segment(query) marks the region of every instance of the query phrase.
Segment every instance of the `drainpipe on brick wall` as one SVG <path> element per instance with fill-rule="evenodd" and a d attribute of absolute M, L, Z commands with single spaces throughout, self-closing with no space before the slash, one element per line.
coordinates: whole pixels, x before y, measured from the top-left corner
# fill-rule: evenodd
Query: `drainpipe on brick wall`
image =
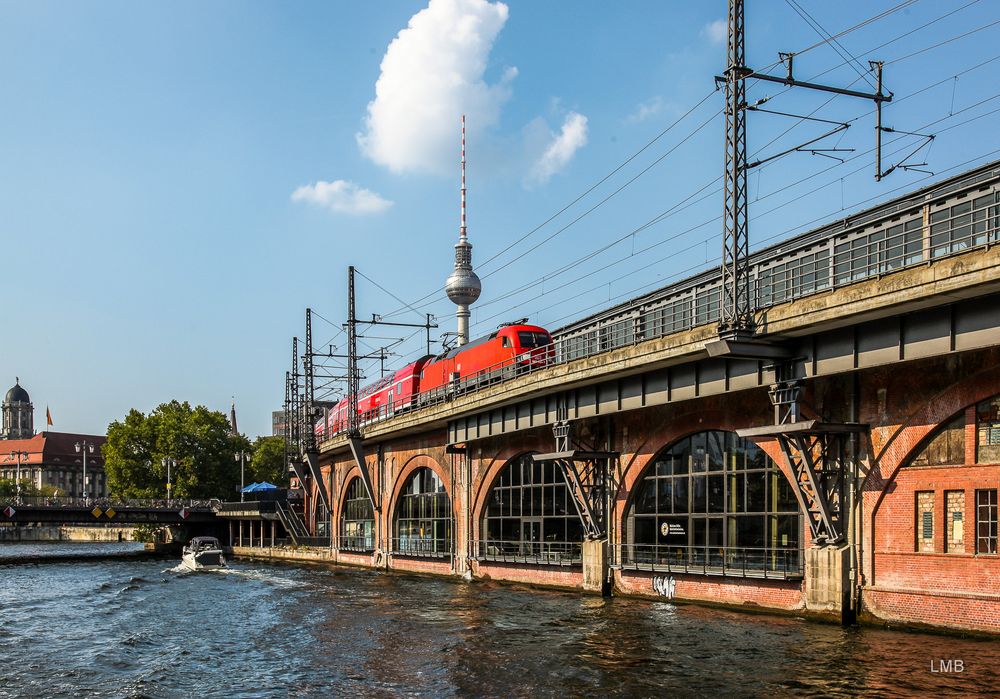
<path fill-rule="evenodd" d="M 851 507 L 850 512 L 851 568 L 849 580 L 851 587 L 850 610 L 855 622 L 860 613 L 862 548 L 863 544 L 862 531 L 863 509 L 863 499 L 860 495 L 859 470 L 862 453 L 866 446 L 858 433 L 853 433 L 850 438 L 852 452 L 850 463 L 850 489 Z M 859 422 L 860 377 L 856 370 L 852 377 L 852 389 L 849 409 L 850 413 L 849 418 L 851 422 Z"/>
<path fill-rule="evenodd" d="M 464 465 L 465 485 L 466 531 L 466 572 L 471 579 L 473 567 L 473 547 L 471 535 L 474 529 L 474 523 L 472 520 L 471 486 L 472 480 L 472 465 L 471 448 L 467 444 L 466 449 L 462 457 Z"/>

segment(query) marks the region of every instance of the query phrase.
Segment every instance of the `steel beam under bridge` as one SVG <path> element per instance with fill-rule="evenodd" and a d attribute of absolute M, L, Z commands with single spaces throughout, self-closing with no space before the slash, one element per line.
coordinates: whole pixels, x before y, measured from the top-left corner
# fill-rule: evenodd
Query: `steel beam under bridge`
<path fill-rule="evenodd" d="M 456 444 L 552 425 L 558 420 L 557 406 L 566 405 L 570 421 L 767 386 L 775 381 L 771 360 L 708 356 L 705 345 L 717 339 L 713 327 L 707 328 L 701 351 L 677 358 L 674 364 L 653 363 L 631 373 L 603 374 L 606 378 L 573 388 L 565 388 L 566 380 L 549 383 L 563 390 L 535 391 L 487 410 L 448 419 L 448 444 Z M 909 312 L 853 324 L 847 318 L 842 326 L 809 335 L 774 338 L 795 360 L 796 377 L 804 380 L 915 360 L 951 355 L 964 351 L 988 348 L 1000 344 L 1000 295 L 996 294 L 959 300 L 936 307 L 915 308 Z M 642 344 L 618 351 L 642 353 Z M 525 377 L 537 385 L 542 383 L 541 377 Z"/>

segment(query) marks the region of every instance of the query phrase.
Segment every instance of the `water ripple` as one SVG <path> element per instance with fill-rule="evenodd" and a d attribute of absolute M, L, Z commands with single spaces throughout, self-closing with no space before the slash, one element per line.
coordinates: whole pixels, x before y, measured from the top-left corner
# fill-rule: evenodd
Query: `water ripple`
<path fill-rule="evenodd" d="M 610 600 L 568 593 L 361 571 L 234 562 L 225 572 L 194 573 L 162 561 L 138 559 L 52 563 L 42 566 L 5 566 L 0 582 L 0 656 L 7 661 L 0 677 L 0 697 L 252 697 L 405 696 L 562 697 L 759 696 L 902 697 L 951 693 L 974 695 L 1000 685 L 1000 642 L 870 629 L 843 629 L 799 620 L 620 598 Z M 941 658 L 963 659 L 966 670 L 960 674 L 931 673 L 930 661 Z"/>

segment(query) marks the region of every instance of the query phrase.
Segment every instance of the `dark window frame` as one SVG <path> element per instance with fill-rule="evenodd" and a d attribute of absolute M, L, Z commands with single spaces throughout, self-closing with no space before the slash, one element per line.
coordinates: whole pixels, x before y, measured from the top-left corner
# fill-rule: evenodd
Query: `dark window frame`
<path fill-rule="evenodd" d="M 500 470 L 490 487 L 489 495 L 480 517 L 480 537 L 476 550 L 478 559 L 536 563 L 546 565 L 576 565 L 581 562 L 583 529 L 564 475 L 559 465 L 551 461 L 535 463 L 529 452 L 509 459 Z"/>
<path fill-rule="evenodd" d="M 635 483 L 626 516 L 622 563 L 624 567 L 678 570 L 751 576 L 796 577 L 802 574 L 802 516 L 792 487 L 777 464 L 757 445 L 729 431 L 709 430 L 686 436 L 659 452 Z"/>
<path fill-rule="evenodd" d="M 375 548 L 375 522 L 374 511 L 371 501 L 360 476 L 355 476 L 348 484 L 346 491 L 341 515 L 340 528 L 339 550 L 345 551 L 372 552 Z"/>
<path fill-rule="evenodd" d="M 976 540 L 976 555 L 997 555 L 998 551 L 998 488 L 987 488 L 975 490 L 976 502 L 976 528 L 975 532 Z"/>
<path fill-rule="evenodd" d="M 451 500 L 440 477 L 429 467 L 423 466 L 416 469 L 406 480 L 400 492 L 394 513 L 392 551 L 393 555 L 442 558 L 452 556 L 454 544 L 454 521 Z"/>

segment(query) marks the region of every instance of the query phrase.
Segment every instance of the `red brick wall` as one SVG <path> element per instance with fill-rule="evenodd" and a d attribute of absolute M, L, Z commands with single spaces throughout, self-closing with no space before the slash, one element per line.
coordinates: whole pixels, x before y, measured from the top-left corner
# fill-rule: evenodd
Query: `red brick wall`
<path fill-rule="evenodd" d="M 859 519 L 862 599 L 866 612 L 877 619 L 995 630 L 996 618 L 982 620 L 983 613 L 1000 617 L 1000 558 L 974 555 L 975 489 L 1000 486 L 1000 465 L 975 465 L 975 427 L 967 425 L 966 464 L 953 467 L 905 467 L 925 438 L 955 414 L 1000 391 L 1000 348 L 951 356 L 807 381 L 802 413 L 837 422 L 853 418 L 872 426 L 862 481 L 862 505 Z M 382 548 L 388 548 L 396 499 L 403 482 L 418 466 L 432 467 L 442 479 L 452 501 L 458 557 L 456 561 L 395 558 L 390 565 L 401 570 L 447 574 L 463 573 L 468 541 L 479 537 L 478 523 L 492 483 L 507 460 L 527 451 L 549 451 L 554 444 L 550 429 L 545 428 L 471 442 L 467 454 L 446 454 L 444 430 L 403 438 L 384 445 L 384 464 L 380 469 L 374 450 L 367 457 L 383 503 L 378 525 Z M 578 422 L 578 436 L 602 445 L 610 429 L 613 448 L 621 452 L 619 483 L 613 511 L 616 536 L 620 536 L 634 486 L 658 451 L 687 435 L 710 429 L 729 430 L 772 423 L 773 412 L 765 390 L 757 389 L 725 396 L 704 398 Z M 674 575 L 676 599 L 801 610 L 804 590 L 801 582 Z M 580 570 L 539 566 L 472 562 L 475 575 L 527 583 L 578 587 L 583 580 Z M 915 492 L 923 490 L 935 491 L 935 553 L 915 552 Z M 965 491 L 964 551 L 945 553 L 945 491 Z M 347 453 L 323 462 L 334 470 L 334 531 L 338 529 L 342 494 L 357 469 Z M 616 589 L 624 594 L 653 595 L 653 573 L 615 572 Z M 788 465 L 773 440 L 759 443 L 789 476 Z M 370 566 L 370 556 L 341 559 Z M 808 527 L 803 526 L 802 541 L 808 546 Z"/>
<path fill-rule="evenodd" d="M 940 362 L 923 371 L 873 373 L 866 386 L 876 399 L 861 402 L 866 415 L 873 423 L 874 465 L 863 486 L 863 525 L 865 530 L 862 584 L 862 608 L 870 616 L 883 620 L 989 631 L 1000 631 L 1000 557 L 975 555 L 975 489 L 1000 487 L 1000 464 L 976 464 L 975 403 L 1000 393 L 1000 366 L 994 361 Z M 908 466 L 933 432 L 961 411 L 966 415 L 965 463 L 946 466 Z M 916 492 L 934 492 L 934 539 L 932 552 L 917 552 Z M 945 552 L 950 523 L 946 515 L 947 491 L 964 491 L 963 543 L 961 549 Z M 943 382 L 944 386 L 923 386 L 921 376 L 926 383 Z"/>
<path fill-rule="evenodd" d="M 578 567 L 537 566 L 524 564 L 501 564 L 482 561 L 472 563 L 473 574 L 477 577 L 538 585 L 542 585 L 571 588 L 582 588 L 583 578 L 582 570 Z"/>
<path fill-rule="evenodd" d="M 739 578 L 712 577 L 639 571 L 615 571 L 615 590 L 625 594 L 665 598 L 654 589 L 654 577 L 674 578 L 674 599 L 685 601 L 694 601 L 785 610 L 799 610 L 804 608 L 804 601 L 801 582 Z"/>

